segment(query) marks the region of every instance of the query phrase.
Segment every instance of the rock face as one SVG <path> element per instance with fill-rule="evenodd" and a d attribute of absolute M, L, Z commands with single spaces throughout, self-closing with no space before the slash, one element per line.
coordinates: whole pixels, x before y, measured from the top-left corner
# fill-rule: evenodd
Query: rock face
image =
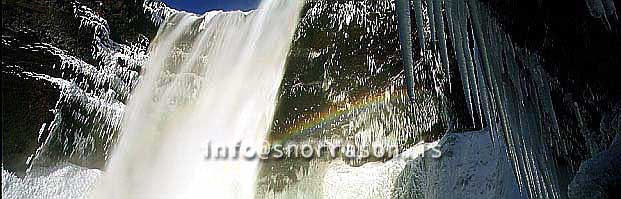
<path fill-rule="evenodd" d="M 443 131 L 442 127 L 446 119 L 443 114 L 444 108 L 441 96 L 434 92 L 434 70 L 430 67 L 421 67 L 419 76 L 426 78 L 420 82 L 420 89 L 416 91 L 417 97 L 416 102 L 410 104 L 404 82 L 404 76 L 399 46 L 396 15 L 393 2 L 389 0 L 373 1 L 307 1 L 294 40 L 281 89 L 281 94 L 272 129 L 271 142 L 300 141 L 310 139 L 314 140 L 351 142 L 360 145 L 396 146 L 402 151 L 415 144 L 419 138 L 425 137 L 431 140 L 439 138 Z M 288 159 L 275 161 L 266 161 L 262 171 L 267 176 L 275 175 L 270 183 L 277 191 L 296 179 L 295 171 L 299 168 L 306 169 L 310 164 L 308 160 L 300 159 Z M 345 160 L 348 164 L 356 166 L 375 161 L 385 161 L 389 158 L 372 157 L 365 159 L 353 159 Z"/>
<path fill-rule="evenodd" d="M 507 156 L 511 157 L 511 167 L 517 168 L 519 184 L 529 197 L 565 197 L 567 186 L 582 161 L 605 148 L 617 132 L 608 127 L 613 117 L 615 104 L 619 98 L 619 89 L 616 85 L 597 80 L 597 76 L 581 78 L 577 76 L 583 67 L 577 63 L 596 63 L 598 70 L 611 70 L 618 61 L 613 54 L 618 45 L 610 45 L 619 41 L 616 14 L 612 11 L 606 19 L 614 23 L 599 23 L 601 17 L 583 16 L 590 11 L 578 1 L 559 13 L 580 12 L 580 18 L 562 19 L 544 12 L 536 13 L 542 20 L 536 20 L 535 26 L 553 25 L 552 31 L 529 32 L 529 21 L 501 14 L 510 13 L 511 5 L 517 5 L 519 9 L 535 7 L 539 10 L 553 10 L 554 4 L 530 2 L 513 2 L 509 4 L 493 1 L 454 1 L 416 0 L 411 2 L 414 45 L 414 94 L 415 103 L 404 103 L 406 108 L 389 110 L 386 118 L 396 117 L 399 111 L 411 112 L 418 116 L 429 113 L 430 117 L 412 117 L 400 122 L 379 122 L 374 125 L 358 125 L 374 119 L 354 119 L 350 116 L 338 117 L 337 122 L 325 119 L 318 119 L 313 115 L 331 107 L 360 115 L 356 110 L 356 94 L 390 89 L 405 90 L 403 68 L 398 49 L 395 6 L 391 1 L 326 1 L 310 2 L 302 20 L 288 67 L 280 107 L 274 129 L 276 140 L 284 134 L 294 137 L 316 136 L 325 139 L 344 138 L 379 141 L 365 132 L 383 132 L 384 138 L 396 131 L 386 130 L 396 123 L 407 129 L 404 133 L 396 133 L 396 142 L 406 149 L 413 140 L 425 139 L 436 140 L 445 132 L 459 132 L 464 130 L 489 128 L 493 143 L 507 146 Z M 593 26 L 593 30 L 582 30 L 565 21 L 575 20 Z M 573 61 L 561 60 L 559 54 L 571 53 Z M 599 36 L 606 39 L 584 45 Z M 389 61 L 379 61 L 368 57 L 383 57 Z M 363 60 L 365 54 L 371 62 L 356 63 Z M 269 163 L 268 168 L 284 169 Z M 407 104 L 418 107 L 407 110 Z M 533 39 L 522 34 L 536 35 Z M 379 16 L 383 23 L 375 23 Z M 563 30 L 574 30 L 567 35 Z M 356 128 L 345 128 L 351 123 Z M 523 10 L 522 17 L 530 12 Z M 577 50 L 565 50 L 569 46 Z M 391 83 L 390 79 L 400 80 Z M 359 165 L 367 161 L 352 164 Z"/>
<path fill-rule="evenodd" d="M 403 81 L 406 76 L 401 63 L 401 52 L 394 50 L 398 46 L 394 1 L 314 1 L 308 3 L 290 59 L 274 130 L 275 139 L 298 137 L 306 138 L 368 140 L 381 142 L 395 132 L 395 140 L 403 149 L 421 139 L 437 140 L 446 132 L 461 132 L 467 130 L 488 128 L 494 146 L 505 146 L 505 152 L 498 155 L 510 157 L 509 166 L 515 168 L 517 184 L 527 197 L 540 198 L 566 198 L 567 187 L 582 161 L 605 148 L 619 130 L 613 130 L 616 106 L 619 99 L 619 87 L 605 78 L 598 79 L 597 72 L 589 71 L 583 78 L 584 64 L 596 65 L 597 70 L 611 71 L 619 61 L 613 53 L 618 51 L 619 27 L 613 2 L 603 1 L 608 7 L 594 16 L 582 1 L 562 5 L 563 9 L 557 10 L 555 4 L 526 1 L 486 1 L 464 0 L 449 1 L 435 0 L 415 0 L 410 2 L 413 41 L 413 92 L 409 93 L 415 102 L 405 102 L 405 108 L 389 111 L 380 121 L 356 112 L 356 94 L 367 92 L 379 92 L 393 88 L 404 91 L 406 87 Z M 355 112 L 349 116 L 337 117 L 336 122 L 329 119 L 318 119 L 324 110 L 333 107 L 344 112 Z M 276 164 L 267 163 L 268 173 L 297 165 L 306 165 L 303 161 L 283 165 L 282 161 Z M 381 122 L 386 118 L 399 117 L 398 111 L 412 112 L 414 116 L 400 122 Z M 565 13 L 578 12 L 575 17 L 564 19 L 549 13 Z M 389 130 L 396 123 L 406 129 L 404 133 Z M 591 30 L 567 21 L 572 20 L 590 26 Z M 529 9 L 537 10 L 538 19 L 531 18 Z M 379 140 L 366 132 L 384 133 Z M 513 12 L 513 6 L 522 10 L 516 15 L 504 15 Z M 360 165 L 372 160 L 363 160 L 349 164 Z M 360 63 L 362 56 L 373 62 Z M 378 61 L 372 57 L 382 57 L 390 61 Z M 534 32 L 531 28 L 551 26 Z M 572 55 L 571 59 L 562 59 L 562 55 Z M 383 23 L 375 23 L 379 16 Z M 396 66 L 400 68 L 399 72 L 393 71 Z M 390 79 L 400 80 L 391 83 Z"/>
<path fill-rule="evenodd" d="M 146 48 L 150 39 L 157 29 L 157 24 L 152 22 L 150 13 L 145 12 L 141 1 L 89 1 L 85 2 L 71 1 L 25 1 L 13 0 L 2 2 L 2 94 L 2 130 L 3 164 L 5 169 L 21 174 L 31 163 L 44 164 L 67 160 L 84 166 L 100 168 L 104 165 L 108 150 L 111 146 L 123 113 L 123 105 L 138 77 L 141 62 L 146 58 Z"/>
<path fill-rule="evenodd" d="M 568 190 L 568 196 L 573 199 L 592 198 L 599 198 L 603 199 L 608 198 L 613 198 L 619 196 L 621 193 L 621 138 L 618 134 L 614 141 L 609 148 L 595 155 L 590 159 L 583 162 L 579 170 L 570 184 Z"/>

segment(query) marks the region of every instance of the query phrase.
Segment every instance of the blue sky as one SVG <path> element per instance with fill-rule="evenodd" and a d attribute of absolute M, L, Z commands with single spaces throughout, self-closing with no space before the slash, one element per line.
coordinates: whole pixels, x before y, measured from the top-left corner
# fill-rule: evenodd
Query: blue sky
<path fill-rule="evenodd" d="M 161 0 L 165 3 L 171 7 L 177 9 L 199 14 L 203 14 L 207 11 L 214 10 L 223 10 L 227 11 L 234 10 L 243 10 L 245 11 L 254 9 L 259 5 L 260 0 Z"/>

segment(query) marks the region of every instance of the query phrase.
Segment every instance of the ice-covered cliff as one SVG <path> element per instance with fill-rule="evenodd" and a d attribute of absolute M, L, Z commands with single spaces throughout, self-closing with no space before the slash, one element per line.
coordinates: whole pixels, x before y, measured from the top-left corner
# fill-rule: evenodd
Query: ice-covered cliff
<path fill-rule="evenodd" d="M 112 147 L 123 114 L 124 104 L 138 79 L 141 65 L 146 56 L 146 49 L 150 39 L 156 30 L 159 16 L 151 13 L 150 7 L 143 7 L 142 2 L 123 2 L 109 1 L 91 2 L 69 1 L 41 1 L 33 2 L 13 1 L 3 3 L 2 63 L 3 117 L 3 164 L 5 168 L 21 174 L 32 164 L 53 164 L 59 161 L 69 161 L 85 166 L 98 168 L 104 165 L 108 150 Z"/>
<path fill-rule="evenodd" d="M 552 1 L 522 0 L 410 0 L 412 65 L 402 63 L 404 49 L 400 45 L 396 1 L 321 0 L 307 1 L 291 48 L 269 141 L 280 142 L 314 139 L 331 141 L 343 140 L 360 145 L 398 145 L 400 151 L 407 151 L 420 142 L 455 138 L 457 145 L 507 161 L 490 163 L 486 168 L 512 168 L 510 172 L 503 170 L 502 176 L 515 175 L 511 179 L 490 175 L 456 176 L 464 182 L 449 181 L 431 188 L 426 184 L 428 192 L 416 192 L 429 197 L 441 197 L 444 191 L 494 191 L 498 193 L 515 190 L 471 186 L 492 177 L 518 189 L 520 197 L 577 197 L 586 195 L 580 182 L 591 180 L 591 174 L 585 170 L 611 154 L 609 146 L 621 127 L 621 92 L 614 69 L 619 66 L 620 28 L 617 12 L 619 4 L 611 0 L 577 0 L 559 4 Z M 80 167 L 103 168 L 114 144 L 127 100 L 140 77 L 148 46 L 161 23 L 176 11 L 156 0 L 46 1 L 3 1 L 2 22 L 2 136 L 3 194 L 6 180 L 19 186 L 35 183 L 17 178 L 29 174 L 28 168 L 38 169 L 69 162 Z M 320 160 L 290 159 L 263 162 L 260 189 L 272 195 L 299 196 L 304 186 L 314 186 L 340 176 L 338 171 L 380 174 L 369 181 L 392 181 L 397 177 L 402 181 L 394 186 L 408 196 L 420 179 L 385 168 L 397 165 L 400 169 L 417 166 L 417 161 L 401 162 L 387 157 L 372 157 L 365 159 Z M 423 176 L 433 175 L 455 177 L 448 170 L 468 170 L 467 166 L 478 167 L 477 158 L 449 159 L 446 165 L 416 171 Z M 339 192 L 342 187 L 330 187 L 317 193 Z M 378 188 L 359 181 L 352 181 L 356 186 Z M 483 141 L 485 146 L 469 146 L 468 142 Z M 66 174 L 63 169 L 54 173 L 54 167 L 46 175 Z M 90 175 L 92 171 L 76 172 Z"/>

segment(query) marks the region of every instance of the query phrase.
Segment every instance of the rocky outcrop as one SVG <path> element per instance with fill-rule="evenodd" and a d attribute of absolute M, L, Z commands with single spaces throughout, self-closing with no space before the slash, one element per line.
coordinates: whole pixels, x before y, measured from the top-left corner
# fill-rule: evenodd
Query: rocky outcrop
<path fill-rule="evenodd" d="M 517 182 L 509 158 L 505 155 L 506 148 L 493 143 L 489 136 L 489 129 L 480 131 L 455 133 L 446 134 L 438 143 L 442 155 L 437 158 L 432 156 L 420 157 L 408 163 L 401 172 L 395 183 L 393 198 L 497 198 L 528 198 L 518 188 Z"/>
<path fill-rule="evenodd" d="M 579 170 L 570 184 L 568 190 L 568 196 L 572 199 L 584 199 L 588 198 L 597 199 L 615 198 L 621 194 L 621 138 L 618 134 L 614 141 L 609 148 L 595 155 L 591 159 L 584 161 L 581 165 Z"/>
<path fill-rule="evenodd" d="M 142 1 L 27 1 L 2 1 L 2 71 L 2 116 L 3 164 L 5 169 L 22 174 L 29 165 L 53 163 L 60 161 L 70 161 L 84 166 L 100 168 L 105 164 L 106 157 L 122 117 L 124 104 L 137 80 L 141 63 L 146 57 L 146 48 L 157 27 L 144 10 Z"/>

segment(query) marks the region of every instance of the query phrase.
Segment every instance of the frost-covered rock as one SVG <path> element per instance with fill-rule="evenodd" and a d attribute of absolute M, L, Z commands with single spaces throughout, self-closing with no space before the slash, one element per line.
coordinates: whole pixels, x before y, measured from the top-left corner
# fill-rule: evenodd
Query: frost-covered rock
<path fill-rule="evenodd" d="M 259 188 L 260 198 L 272 198 L 277 199 L 295 198 L 306 199 L 325 198 L 329 199 L 352 198 L 384 199 L 395 198 L 403 191 L 396 188 L 403 186 L 396 183 L 404 183 L 398 180 L 410 163 L 425 156 L 434 157 L 439 146 L 437 142 L 429 143 L 421 142 L 406 150 L 396 157 L 384 162 L 372 162 L 366 163 L 360 166 L 352 166 L 342 160 L 326 161 L 320 160 L 311 162 L 309 167 L 305 169 L 296 170 L 296 181 L 287 183 L 282 190 L 276 191 L 263 187 Z"/>
<path fill-rule="evenodd" d="M 25 198 L 32 199 L 84 199 L 88 198 L 88 194 L 102 172 L 94 169 L 88 169 L 73 165 L 59 165 L 59 166 L 48 168 L 40 168 L 32 171 L 22 178 L 17 177 L 14 173 L 8 171 L 2 168 L 2 198 L 9 199 L 21 199 Z"/>
<path fill-rule="evenodd" d="M 418 158 L 408 164 L 399 175 L 395 183 L 394 193 L 396 198 L 470 198 L 474 199 L 483 198 L 527 198 L 520 191 L 509 160 L 504 154 L 505 148 L 491 142 L 489 135 L 489 129 L 480 131 L 455 133 L 446 134 L 438 143 L 441 153 L 441 157 L 435 158 L 429 156 Z"/>
<path fill-rule="evenodd" d="M 621 136 L 618 134 L 609 148 L 596 155 L 592 158 L 583 162 L 579 170 L 569 186 L 568 193 L 569 198 L 574 199 L 584 199 L 588 198 L 595 199 L 617 198 L 621 192 Z"/>
<path fill-rule="evenodd" d="M 407 169 L 409 164 L 422 158 L 434 158 L 435 148 L 439 146 L 438 142 L 432 143 L 420 143 L 402 153 L 398 156 L 386 162 L 371 162 L 358 167 L 353 167 L 348 165 L 342 161 L 335 161 L 330 163 L 325 173 L 323 186 L 324 198 L 387 198 L 396 198 L 400 196 L 403 190 L 398 189 L 404 186 L 400 178 Z M 412 186 L 419 186 L 418 184 Z"/>
<path fill-rule="evenodd" d="M 26 169 L 34 164 L 54 164 L 60 161 L 69 161 L 80 165 L 92 167 L 103 167 L 109 150 L 115 138 L 123 113 L 125 103 L 138 79 L 142 64 L 147 57 L 146 52 L 149 40 L 157 30 L 148 12 L 144 11 L 142 1 L 120 1 L 41 1 L 26 3 L 21 1 L 3 2 L 2 33 L 2 84 L 3 95 L 14 97 L 10 102 L 3 100 L 3 156 L 4 168 L 21 176 Z"/>

